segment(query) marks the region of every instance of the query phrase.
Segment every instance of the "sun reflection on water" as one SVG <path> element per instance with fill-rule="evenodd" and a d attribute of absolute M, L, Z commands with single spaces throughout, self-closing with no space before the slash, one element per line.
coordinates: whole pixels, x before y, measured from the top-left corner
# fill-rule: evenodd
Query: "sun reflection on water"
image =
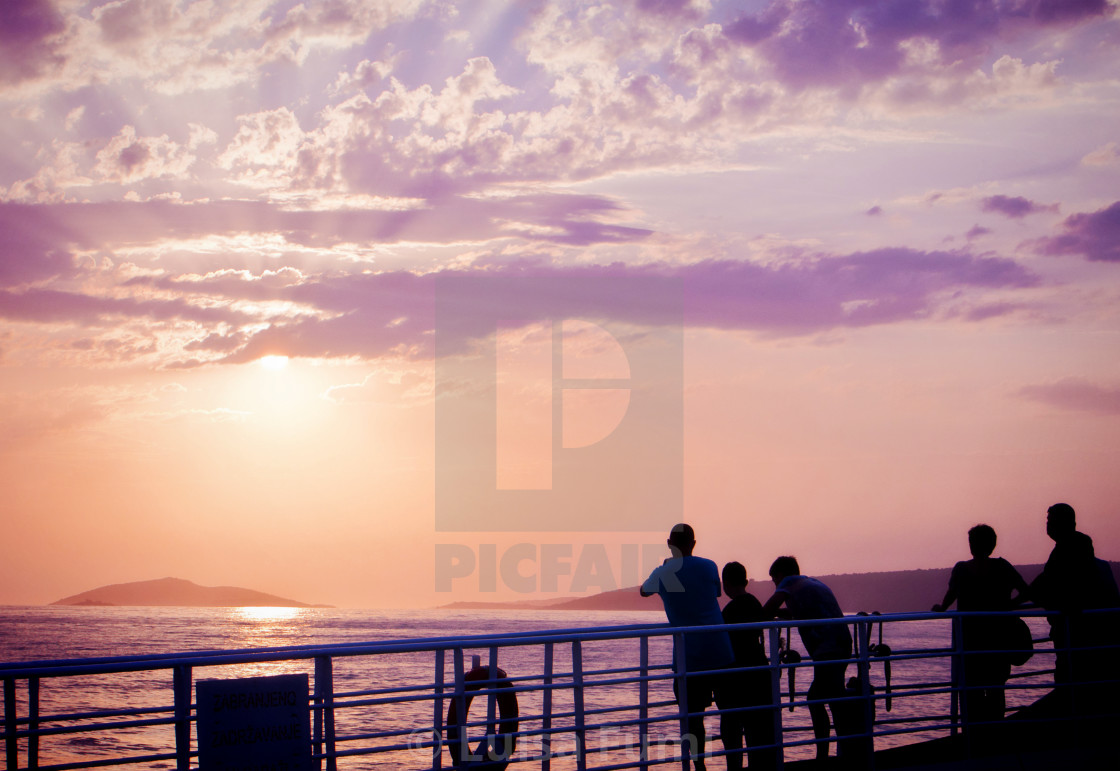
<path fill-rule="evenodd" d="M 313 615 L 312 609 L 296 607 L 264 606 L 229 607 L 227 617 L 232 624 L 229 630 L 230 636 L 228 645 L 229 649 L 253 649 L 283 647 L 309 642 L 303 636 L 307 616 Z M 277 662 L 262 662 L 233 665 L 216 669 L 214 675 L 200 672 L 200 677 L 210 676 L 231 677 L 254 677 L 258 676 L 310 672 L 310 665 L 301 659 Z"/>
<path fill-rule="evenodd" d="M 233 608 L 234 617 L 246 621 L 274 622 L 291 620 L 297 618 L 304 609 L 296 607 L 250 606 Z"/>

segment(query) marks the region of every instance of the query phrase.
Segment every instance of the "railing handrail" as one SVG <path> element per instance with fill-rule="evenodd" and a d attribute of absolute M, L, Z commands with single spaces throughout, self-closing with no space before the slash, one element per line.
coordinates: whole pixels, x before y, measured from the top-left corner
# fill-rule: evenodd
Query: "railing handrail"
<path fill-rule="evenodd" d="M 495 644 L 505 647 L 538 644 L 544 642 L 562 643 L 576 640 L 607 640 L 633 636 L 634 631 L 656 635 L 711 631 L 715 629 L 737 630 L 824 626 L 844 624 L 916 621 L 962 617 L 995 615 L 1034 617 L 1056 615 L 1055 611 L 1025 609 L 996 612 L 986 611 L 907 612 L 870 615 L 847 614 L 842 618 L 807 619 L 778 619 L 771 621 L 687 627 L 674 627 L 666 623 L 634 624 L 603 627 L 581 627 L 436 637 L 236 649 L 191 651 L 155 654 L 0 662 L 0 678 L 50 677 L 161 669 L 178 664 L 188 664 L 194 667 L 224 665 L 293 659 L 306 659 L 324 655 L 335 657 L 360 656 L 385 653 L 426 652 L 456 648 L 476 648 Z"/>
<path fill-rule="evenodd" d="M 854 664 L 863 690 L 839 697 L 834 701 L 867 704 L 870 737 L 943 730 L 969 719 L 957 713 L 956 700 L 970 688 L 959 679 L 958 664 L 975 653 L 962 647 L 959 629 L 964 619 L 983 616 L 1052 617 L 1057 614 L 1036 608 L 1021 608 L 998 613 L 953 611 L 847 615 L 839 619 L 787 620 L 673 628 L 665 622 L 372 641 L 22 662 L 0 664 L 5 700 L 3 732 L 11 769 L 18 742 L 26 742 L 38 752 L 38 738 L 84 730 L 106 730 L 143 724 L 175 724 L 176 754 L 179 769 L 189 769 L 191 725 L 196 719 L 191 696 L 193 671 L 201 668 L 288 661 L 315 661 L 315 688 L 309 702 L 315 721 L 315 755 L 333 769 L 335 758 L 400 750 L 397 744 L 353 748 L 335 746 L 338 741 L 409 736 L 407 728 L 336 738 L 333 725 L 335 711 L 378 704 L 431 701 L 436 709 L 432 735 L 443 735 L 442 710 L 466 694 L 462 661 L 467 652 L 488 651 L 491 665 L 497 662 L 498 651 L 538 645 L 548 651 L 543 673 L 520 673 L 503 686 L 483 679 L 470 695 L 481 698 L 506 692 L 542 694 L 542 714 L 522 716 L 542 726 L 517 730 L 517 736 L 575 735 L 580 758 L 586 732 L 636 725 L 646 742 L 651 725 L 671 724 L 679 718 L 647 713 L 646 708 L 664 708 L 673 703 L 647 698 L 648 684 L 684 677 L 667 662 L 649 660 L 646 651 L 650 639 L 673 637 L 677 645 L 687 644 L 690 633 L 723 630 L 767 631 L 770 664 L 713 670 L 713 674 L 771 670 L 773 702 L 756 708 L 774 710 L 779 749 L 812 744 L 814 740 L 796 738 L 803 728 L 782 727 L 780 715 L 789 705 L 806 707 L 805 683 L 788 693 L 790 703 L 782 703 L 782 672 L 813 665 L 808 657 L 799 663 L 779 661 L 777 641 L 784 631 L 790 646 L 793 628 L 845 625 L 858 630 L 849 664 Z M 40 679 L 169 669 L 175 674 L 174 706 L 50 715 L 38 714 L 38 692 Z M 874 708 L 888 695 L 869 687 L 869 665 L 890 662 L 901 664 L 920 659 L 944 659 L 954 663 L 950 682 L 912 683 L 909 696 L 951 695 L 954 706 L 949 713 L 883 720 L 883 730 L 876 732 Z M 415 680 L 403 687 L 341 693 L 333 685 L 330 663 L 337 658 L 435 652 L 434 682 Z M 869 644 L 873 626 L 950 619 L 954 633 L 950 645 L 876 654 Z M 583 690 L 633 683 L 642 688 L 639 718 L 620 717 L 593 724 L 588 719 L 625 710 L 583 704 Z M 621 639 L 642 641 L 642 660 L 638 667 L 583 668 L 582 645 Z M 136 716 L 143 712 L 170 714 L 174 717 L 62 730 L 43 725 L 68 721 Z M 26 681 L 33 710 L 27 717 L 14 714 L 16 681 Z M 551 664 L 553 647 L 571 645 L 570 671 L 554 671 Z M 570 691 L 578 702 L 571 710 L 550 711 L 553 691 Z M 459 706 L 462 729 L 488 725 L 494 716 L 492 703 L 485 719 L 466 721 L 465 707 Z M 576 726 L 552 726 L 551 719 L 575 719 Z M 104 765 L 99 761 L 58 766 L 72 768 Z M 1117 613 L 1117 609 L 1083 612 L 1087 615 Z M 1053 669 L 1035 670 L 1030 676 L 1053 674 Z M 928 721 L 930 728 L 900 726 Z M 433 743 L 416 746 L 443 747 L 443 737 Z M 453 657 L 454 667 L 443 666 L 448 653 Z M 647 768 L 649 764 L 643 759 L 640 764 L 618 766 Z M 1027 684 L 1008 688 L 1040 688 L 1045 686 Z"/>

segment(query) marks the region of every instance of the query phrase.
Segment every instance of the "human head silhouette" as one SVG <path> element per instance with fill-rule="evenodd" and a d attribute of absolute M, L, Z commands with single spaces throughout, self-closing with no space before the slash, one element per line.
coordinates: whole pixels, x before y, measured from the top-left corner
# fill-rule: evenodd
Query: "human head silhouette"
<path fill-rule="evenodd" d="M 997 540 L 996 533 L 993 528 L 985 524 L 979 524 L 968 530 L 968 538 L 970 551 L 975 558 L 985 558 L 990 556 L 993 552 L 995 548 Z"/>
<path fill-rule="evenodd" d="M 785 577 L 800 575 L 801 573 L 798 563 L 795 557 L 791 556 L 779 556 L 772 564 L 769 571 L 769 575 L 775 584 L 780 583 Z"/>
<path fill-rule="evenodd" d="M 1057 503 L 1048 508 L 1047 512 L 1046 531 L 1048 536 L 1056 542 L 1076 531 L 1075 511 L 1071 505 L 1064 503 Z"/>
<path fill-rule="evenodd" d="M 689 525 L 684 523 L 680 523 L 673 526 L 668 538 L 667 543 L 673 556 L 691 556 L 695 545 L 695 537 L 693 528 Z"/>
<path fill-rule="evenodd" d="M 725 593 L 738 589 L 745 589 L 748 582 L 746 567 L 735 560 L 724 565 L 721 574 L 721 579 Z"/>

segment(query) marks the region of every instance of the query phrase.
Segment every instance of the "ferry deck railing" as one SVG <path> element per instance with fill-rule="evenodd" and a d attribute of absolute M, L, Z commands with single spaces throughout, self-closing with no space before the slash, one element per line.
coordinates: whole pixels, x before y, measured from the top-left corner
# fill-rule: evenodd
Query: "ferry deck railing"
<path fill-rule="evenodd" d="M 6 768 L 54 771 L 114 766 L 197 769 L 197 681 L 302 670 L 308 673 L 312 764 L 323 769 L 478 767 L 596 771 L 660 766 L 688 769 L 695 746 L 687 739 L 687 717 L 674 701 L 671 685 L 684 674 L 673 670 L 670 648 L 688 645 L 687 632 L 713 628 L 679 629 L 660 624 L 344 644 L 0 664 L 3 687 L 3 753 Z M 812 660 L 788 656 L 794 626 L 849 624 L 856 647 L 848 662 L 849 690 L 834 702 L 855 704 L 864 718 L 859 734 L 876 748 L 954 737 L 968 738 L 977 721 L 969 719 L 967 694 L 978 687 L 965 682 L 965 658 L 978 653 L 965 650 L 960 629 L 968 613 L 853 615 L 841 620 L 785 621 L 725 626 L 729 630 L 762 630 L 768 646 L 770 679 L 771 703 L 762 707 L 773 721 L 777 764 L 811 756 L 817 741 L 805 715 Z M 1015 669 L 1005 689 L 1030 702 L 1054 689 L 1055 662 L 1062 654 L 1047 637 L 1043 610 L 1018 614 L 1035 620 L 1034 656 L 1028 666 Z M 73 682 L 114 679 L 127 704 L 44 712 L 45 695 L 64 690 Z M 127 680 L 170 675 L 164 696 L 139 697 Z M 718 740 L 719 709 L 708 710 L 706 758 L 727 754 Z M 907 628 L 933 624 L 945 632 L 936 643 L 908 643 Z M 490 761 L 479 755 L 470 746 L 485 733 L 493 750 Z M 1106 635 L 1103 658 L 1116 660 L 1118 639 Z M 512 732 L 507 714 L 511 695 L 521 703 Z M 492 667 L 472 679 L 466 660 Z M 629 647 L 632 663 L 618 666 L 620 652 Z M 493 735 L 510 733 L 515 741 L 512 749 Z M 540 663 L 539 672 L 520 669 L 528 661 Z M 860 767 L 875 768 L 875 755 L 868 755 Z M 468 699 L 477 699 L 476 716 L 470 717 Z M 716 672 L 725 679 L 741 669 Z M 884 635 L 899 647 L 883 645 Z"/>

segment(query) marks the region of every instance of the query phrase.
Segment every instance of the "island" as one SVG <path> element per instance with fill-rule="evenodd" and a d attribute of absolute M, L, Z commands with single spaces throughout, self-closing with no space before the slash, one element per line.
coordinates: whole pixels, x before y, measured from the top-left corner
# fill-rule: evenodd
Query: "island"
<path fill-rule="evenodd" d="M 952 568 L 941 568 L 855 574 L 841 574 L 816 576 L 832 588 L 846 613 L 879 611 L 883 613 L 924 612 L 943 597 Z M 604 610 L 612 611 L 663 610 L 658 596 L 641 597 L 637 585 L 580 597 L 566 597 L 549 600 L 515 601 L 459 601 L 440 606 L 444 609 L 565 610 L 571 611 Z M 747 589 L 764 602 L 775 589 L 768 577 L 751 579 Z M 1024 579 L 1029 582 L 1041 572 L 1043 564 L 1017 565 Z M 1110 562 L 1113 573 L 1120 584 L 1120 562 Z"/>
<path fill-rule="evenodd" d="M 51 605 L 101 607 L 112 606 L 203 607 L 274 607 L 327 608 L 332 606 L 305 603 L 245 588 L 226 586 L 209 587 L 199 585 L 184 579 L 169 577 L 160 579 L 108 585 L 57 600 Z"/>

